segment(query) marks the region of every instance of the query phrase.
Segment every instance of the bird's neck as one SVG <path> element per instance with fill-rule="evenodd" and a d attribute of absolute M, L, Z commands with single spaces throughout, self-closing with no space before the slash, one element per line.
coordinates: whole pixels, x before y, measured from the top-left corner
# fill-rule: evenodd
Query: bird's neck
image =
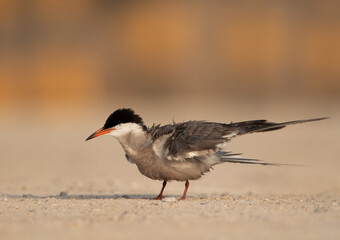
<path fill-rule="evenodd" d="M 117 140 L 119 141 L 126 153 L 130 156 L 132 156 L 139 155 L 144 149 L 152 144 L 152 139 L 151 137 L 146 130 L 142 127 L 137 127 L 139 128 L 134 128 L 133 130 L 126 132 L 127 133 L 119 136 L 116 136 Z"/>

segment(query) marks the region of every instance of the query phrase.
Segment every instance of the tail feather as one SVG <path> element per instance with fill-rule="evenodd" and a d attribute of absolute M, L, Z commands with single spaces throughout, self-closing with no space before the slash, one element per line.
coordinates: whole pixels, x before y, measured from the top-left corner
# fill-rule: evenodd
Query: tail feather
<path fill-rule="evenodd" d="M 259 132 L 263 132 L 277 130 L 283 128 L 288 125 L 298 124 L 307 122 L 320 121 L 329 118 L 325 117 L 323 118 L 319 118 L 302 120 L 298 120 L 279 123 L 267 122 L 267 120 L 258 120 L 248 121 L 233 123 L 227 125 L 232 128 L 232 132 L 235 133 L 233 136 L 242 135 L 250 133 Z M 301 165 L 273 163 L 262 162 L 261 160 L 244 158 L 240 157 L 241 153 L 234 153 L 223 151 L 219 151 L 217 154 L 221 163 L 226 162 L 234 163 L 253 164 L 265 165 L 276 166 L 284 166 L 282 165 L 291 166 L 301 166 Z"/>
<path fill-rule="evenodd" d="M 327 119 L 329 118 L 325 117 L 323 118 L 319 118 L 302 120 L 298 120 L 280 123 L 267 122 L 266 120 L 259 120 L 240 122 L 232 124 L 235 127 L 239 129 L 239 131 L 238 135 L 241 135 L 249 133 L 259 132 L 263 132 L 277 130 L 283 128 L 288 125 L 298 124 L 308 122 L 318 121 Z"/>
<path fill-rule="evenodd" d="M 274 163 L 262 162 L 262 160 L 256 159 L 244 158 L 240 157 L 241 153 L 233 153 L 221 151 L 217 153 L 220 155 L 220 159 L 221 163 L 226 162 L 233 163 L 252 164 L 264 165 L 273 166 L 301 166 L 299 165 L 290 164 Z"/>

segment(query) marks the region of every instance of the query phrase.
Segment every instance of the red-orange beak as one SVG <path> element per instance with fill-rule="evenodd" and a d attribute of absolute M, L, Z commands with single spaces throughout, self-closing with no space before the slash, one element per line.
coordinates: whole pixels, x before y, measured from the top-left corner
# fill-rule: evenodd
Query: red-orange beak
<path fill-rule="evenodd" d="M 89 136 L 86 140 L 87 141 L 91 139 L 99 136 L 102 135 L 106 134 L 114 130 L 114 128 L 110 128 L 106 129 L 101 128 Z"/>

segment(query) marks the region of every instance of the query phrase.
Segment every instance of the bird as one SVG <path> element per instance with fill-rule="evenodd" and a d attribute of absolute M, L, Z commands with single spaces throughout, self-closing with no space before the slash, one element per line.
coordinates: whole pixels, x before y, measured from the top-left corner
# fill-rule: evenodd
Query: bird
<path fill-rule="evenodd" d="M 237 122 L 223 123 L 203 121 L 189 121 L 178 123 L 174 122 L 166 125 L 154 124 L 150 127 L 145 126 L 143 119 L 130 108 L 120 108 L 109 115 L 103 126 L 88 137 L 86 141 L 102 135 L 111 135 L 116 138 L 121 145 L 125 152 L 126 159 L 130 162 L 135 164 L 142 175 L 155 180 L 159 180 L 163 181 L 161 190 L 155 200 L 160 200 L 164 198 L 163 192 L 168 181 L 181 181 L 185 182 L 185 188 L 182 196 L 179 200 L 185 200 L 189 186 L 189 181 L 198 179 L 210 170 L 215 165 L 228 162 L 229 163 L 256 164 L 275 166 L 285 165 L 286 164 L 270 163 L 255 159 L 243 158 L 240 153 L 235 153 L 225 150 L 226 144 L 233 138 L 247 134 L 261 132 L 267 132 L 281 129 L 288 125 L 324 120 L 325 118 L 318 118 L 277 123 L 264 120 L 256 120 Z"/>

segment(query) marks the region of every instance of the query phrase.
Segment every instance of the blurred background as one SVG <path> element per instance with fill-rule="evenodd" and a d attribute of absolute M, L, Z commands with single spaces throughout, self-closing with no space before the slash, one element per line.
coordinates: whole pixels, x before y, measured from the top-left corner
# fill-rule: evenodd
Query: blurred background
<path fill-rule="evenodd" d="M 92 191 L 132 193 L 137 192 L 158 193 L 160 183 L 149 180 L 140 175 L 135 167 L 125 161 L 123 151 L 115 140 L 108 136 L 85 143 L 84 139 L 103 124 L 109 114 L 119 107 L 131 107 L 143 116 L 147 125 L 194 119 L 227 122 L 262 118 L 277 121 L 329 116 L 331 120 L 292 127 L 278 132 L 245 137 L 232 143 L 230 150 L 244 152 L 247 156 L 274 162 L 296 163 L 310 166 L 305 168 L 271 168 L 231 165 L 219 166 L 199 183 L 192 186 L 193 192 L 225 191 L 238 192 L 295 192 L 340 191 L 338 140 L 340 136 L 339 118 L 340 110 L 340 2 L 336 0 L 260 1 L 141 1 L 79 0 L 57 1 L 35 0 L 0 0 L 0 11 L 0 187 L 6 192 L 52 192 L 60 190 L 86 192 Z M 175 184 L 174 193 L 183 186 Z M 47 187 L 41 187 L 44 180 Z"/>

